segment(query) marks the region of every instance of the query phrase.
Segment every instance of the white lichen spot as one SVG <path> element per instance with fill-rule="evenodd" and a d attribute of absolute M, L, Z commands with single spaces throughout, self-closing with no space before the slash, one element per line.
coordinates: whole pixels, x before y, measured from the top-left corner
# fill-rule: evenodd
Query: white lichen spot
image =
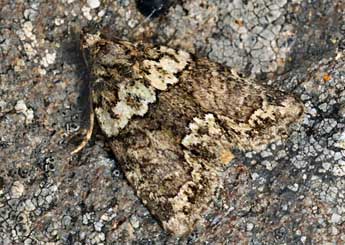
<path fill-rule="evenodd" d="M 32 123 L 34 116 L 33 110 L 32 109 L 28 109 L 26 113 L 26 124 L 28 124 Z"/>
<path fill-rule="evenodd" d="M 58 17 L 54 19 L 56 20 L 54 22 L 56 26 L 59 26 L 63 24 L 64 23 L 64 19 Z"/>
<path fill-rule="evenodd" d="M 18 58 L 15 59 L 14 68 L 15 71 L 17 72 L 21 72 L 25 66 L 25 64 L 24 60 L 18 57 Z"/>
<path fill-rule="evenodd" d="M 336 142 L 334 145 L 334 146 L 338 148 L 345 149 L 345 131 L 341 133 Z"/>
<path fill-rule="evenodd" d="M 342 219 L 342 216 L 336 213 L 333 213 L 331 217 L 331 222 L 335 224 L 337 224 L 341 223 Z"/>
<path fill-rule="evenodd" d="M 56 54 L 55 49 L 53 52 L 49 52 L 48 50 L 45 51 L 45 55 L 46 56 L 42 57 L 41 64 L 42 65 L 45 67 L 47 67 L 52 64 L 54 64 L 56 58 Z"/>
<path fill-rule="evenodd" d="M 15 106 L 15 109 L 17 113 L 25 113 L 27 109 L 27 107 L 24 101 L 23 100 L 19 100 Z"/>
<path fill-rule="evenodd" d="M 292 184 L 294 185 L 288 185 L 287 187 L 291 190 L 295 192 L 297 192 L 299 188 L 299 185 L 296 183 Z"/>
<path fill-rule="evenodd" d="M 102 129 L 108 137 L 115 136 L 127 125 L 129 121 L 134 115 L 141 116 L 145 115 L 149 108 L 148 105 L 156 100 L 156 96 L 155 93 L 151 87 L 149 88 L 144 85 L 137 80 L 134 84 L 120 84 L 118 95 L 119 101 L 112 109 L 111 113 L 103 108 L 96 108 L 95 111 L 99 121 Z M 116 118 L 115 118 L 110 115 L 116 115 Z"/>
<path fill-rule="evenodd" d="M 34 33 L 34 29 L 32 23 L 29 21 L 27 21 L 23 23 L 22 29 L 17 32 L 18 36 L 23 42 L 24 43 L 23 46 L 25 51 L 29 58 L 33 58 L 37 53 L 36 49 L 35 49 L 37 46 L 37 41 L 36 37 Z"/>
<path fill-rule="evenodd" d="M 138 216 L 132 215 L 130 218 L 130 223 L 134 229 L 138 229 L 140 227 L 140 223 L 138 218 L 136 217 Z"/>
<path fill-rule="evenodd" d="M 32 109 L 27 108 L 27 107 L 24 101 L 23 100 L 19 100 L 15 106 L 15 109 L 17 113 L 23 113 L 26 118 L 26 124 L 28 124 L 32 123 L 33 117 L 34 119 L 34 114 Z"/>
<path fill-rule="evenodd" d="M 29 199 L 27 199 L 24 204 L 25 210 L 29 211 L 30 212 L 34 211 L 36 208 L 33 202 Z"/>
<path fill-rule="evenodd" d="M 15 181 L 12 186 L 10 192 L 11 198 L 20 198 L 23 194 L 25 190 L 25 189 L 24 185 L 20 182 L 19 181 Z"/>
<path fill-rule="evenodd" d="M 37 52 L 33 47 L 31 44 L 27 43 L 26 42 L 23 46 L 25 51 L 28 56 L 29 57 L 31 58 L 37 54 Z"/>
<path fill-rule="evenodd" d="M 338 176 L 340 177 L 345 176 L 345 161 L 341 160 L 339 161 L 338 162 L 338 163 L 333 166 L 332 172 L 334 176 Z"/>
<path fill-rule="evenodd" d="M 100 10 L 97 15 L 99 18 L 103 17 L 105 15 L 106 11 L 104 10 Z"/>
<path fill-rule="evenodd" d="M 3 112 L 5 109 L 7 105 L 7 102 L 2 100 L 0 100 L 0 112 Z"/>
<path fill-rule="evenodd" d="M 344 149 L 345 151 L 345 140 L 343 141 L 336 142 L 334 146 L 338 148 Z"/>
<path fill-rule="evenodd" d="M 87 2 L 88 6 L 92 9 L 98 8 L 100 5 L 100 1 L 98 0 L 87 0 Z"/>
<path fill-rule="evenodd" d="M 24 34 L 28 39 L 32 40 L 36 40 L 36 38 L 34 34 L 33 33 L 33 26 L 31 22 L 29 21 L 28 21 L 24 23 L 23 26 L 23 30 Z"/>
<path fill-rule="evenodd" d="M 84 17 L 88 20 L 92 20 L 92 16 L 90 12 L 91 10 L 91 8 L 87 6 L 83 6 L 81 10 L 83 14 Z"/>
<path fill-rule="evenodd" d="M 44 69 L 40 67 L 39 66 L 37 70 L 39 74 L 43 76 L 47 74 L 47 71 Z"/>

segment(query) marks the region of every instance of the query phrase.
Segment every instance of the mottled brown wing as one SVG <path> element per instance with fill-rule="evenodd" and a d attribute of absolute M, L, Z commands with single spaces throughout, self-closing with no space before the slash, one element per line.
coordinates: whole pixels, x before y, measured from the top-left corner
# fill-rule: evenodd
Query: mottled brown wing
<path fill-rule="evenodd" d="M 126 176 L 143 202 L 162 224 L 165 229 L 179 236 L 190 232 L 201 213 L 212 197 L 215 189 L 220 184 L 219 177 L 223 166 L 232 159 L 231 144 L 225 132 L 218 124 L 213 114 L 206 114 L 197 106 L 193 100 L 187 100 L 190 96 L 177 85 L 166 92 L 159 95 L 158 99 L 159 103 L 152 105 L 149 111 L 144 118 L 136 118 L 131 121 L 126 128 L 121 131 L 119 135 L 111 140 L 111 147 L 122 167 Z M 186 98 L 180 103 L 181 98 Z"/>
<path fill-rule="evenodd" d="M 304 105 L 293 96 L 284 92 L 260 85 L 254 81 L 240 77 L 237 73 L 228 68 L 205 59 L 198 59 L 190 67 L 183 72 L 180 77 L 181 84 L 185 84 L 188 89 L 190 95 L 197 105 L 201 107 L 203 111 L 214 113 L 218 121 L 227 133 L 231 140 L 238 148 L 250 150 L 258 150 L 267 144 L 283 138 L 287 137 L 290 125 L 298 120 L 302 115 L 304 111 Z"/>

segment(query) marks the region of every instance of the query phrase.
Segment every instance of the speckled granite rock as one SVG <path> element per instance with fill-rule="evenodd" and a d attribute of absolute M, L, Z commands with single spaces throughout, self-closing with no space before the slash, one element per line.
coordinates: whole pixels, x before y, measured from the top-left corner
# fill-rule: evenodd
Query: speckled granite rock
<path fill-rule="evenodd" d="M 153 244 L 238 243 L 269 244 L 344 243 L 344 222 L 345 128 L 345 91 L 344 87 L 345 69 L 344 46 L 345 25 L 344 1 L 277 1 L 273 0 L 247 1 L 175 1 L 166 14 L 148 22 L 136 9 L 135 1 L 43 1 L 5 1 L 0 2 L 0 239 L 3 244 L 110 244 L 119 243 Z M 97 30 L 105 27 L 115 36 L 130 40 L 144 40 L 174 47 L 181 47 L 199 56 L 205 56 L 260 78 L 284 90 L 296 93 L 307 107 L 307 115 L 302 123 L 295 127 L 288 141 L 274 143 L 261 152 L 238 152 L 224 175 L 224 186 L 213 199 L 208 211 L 190 236 L 179 240 L 164 233 L 156 221 L 140 202 L 125 180 L 102 135 L 97 128 L 90 143 L 79 156 L 71 157 L 70 152 L 73 145 L 70 139 L 83 125 L 83 84 L 86 68 L 79 53 L 73 31 L 86 27 Z"/>

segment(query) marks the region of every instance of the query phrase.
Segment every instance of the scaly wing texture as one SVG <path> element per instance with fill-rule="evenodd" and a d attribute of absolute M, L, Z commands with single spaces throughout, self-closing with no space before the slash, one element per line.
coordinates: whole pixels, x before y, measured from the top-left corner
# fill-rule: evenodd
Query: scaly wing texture
<path fill-rule="evenodd" d="M 112 149 L 128 180 L 142 201 L 160 222 L 165 230 L 179 236 L 187 234 L 191 231 L 219 185 L 223 167 L 233 158 L 231 150 L 234 146 L 243 149 L 259 149 L 262 145 L 287 136 L 289 125 L 300 118 L 304 107 L 293 97 L 282 92 L 269 89 L 242 78 L 228 68 L 205 59 L 193 60 L 189 54 L 181 50 L 177 51 L 163 46 L 155 47 L 148 44 L 138 43 L 133 44 L 125 41 L 108 41 L 95 36 L 87 36 L 85 45 L 90 53 L 91 71 L 94 81 L 92 85 L 95 113 L 101 128 L 108 138 Z"/>

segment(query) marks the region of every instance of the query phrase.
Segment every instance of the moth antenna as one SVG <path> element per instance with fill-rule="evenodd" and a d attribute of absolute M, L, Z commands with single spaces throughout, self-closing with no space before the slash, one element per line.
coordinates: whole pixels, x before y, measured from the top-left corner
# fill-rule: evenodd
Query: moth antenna
<path fill-rule="evenodd" d="M 150 14 L 141 22 L 134 27 L 133 28 L 129 33 L 129 35 L 127 36 L 131 37 L 136 30 L 141 26 L 148 22 L 151 18 L 156 12 L 161 10 L 162 9 L 164 5 L 162 4 L 157 8 L 152 10 Z"/>
<path fill-rule="evenodd" d="M 92 103 L 90 103 L 90 107 L 89 122 L 90 122 L 84 138 L 77 148 L 72 151 L 71 153 L 72 155 L 76 154 L 82 150 L 87 144 L 90 140 L 93 132 L 94 124 L 94 113 Z"/>
<path fill-rule="evenodd" d="M 154 9 L 145 19 L 144 22 L 148 21 L 148 19 L 150 19 L 153 15 L 155 12 L 159 11 L 163 8 L 163 4 L 161 4 L 158 8 Z"/>

